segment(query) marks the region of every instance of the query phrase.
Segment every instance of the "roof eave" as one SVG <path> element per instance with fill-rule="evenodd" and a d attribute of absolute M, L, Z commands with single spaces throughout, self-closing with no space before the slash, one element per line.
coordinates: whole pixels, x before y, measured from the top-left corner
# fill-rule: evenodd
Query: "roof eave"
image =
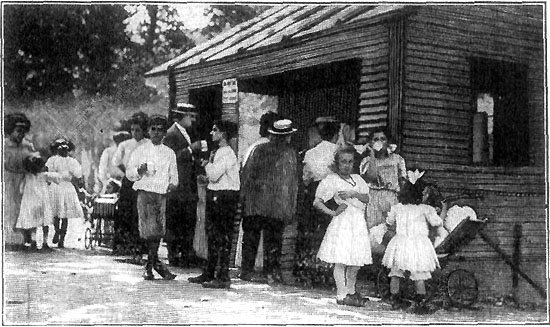
<path fill-rule="evenodd" d="M 305 35 L 294 39 L 286 40 L 286 42 L 279 42 L 249 51 L 240 52 L 218 59 L 210 61 L 202 61 L 198 63 L 187 66 L 172 65 L 173 72 L 182 72 L 194 69 L 200 66 L 207 67 L 229 62 L 240 60 L 268 53 L 281 48 L 293 46 L 303 42 L 334 34 L 345 32 L 349 30 L 365 27 L 367 26 L 379 24 L 397 16 L 411 15 L 415 9 L 407 6 L 391 12 L 385 13 L 375 17 L 366 19 L 343 25 L 331 27 L 332 28 Z"/>

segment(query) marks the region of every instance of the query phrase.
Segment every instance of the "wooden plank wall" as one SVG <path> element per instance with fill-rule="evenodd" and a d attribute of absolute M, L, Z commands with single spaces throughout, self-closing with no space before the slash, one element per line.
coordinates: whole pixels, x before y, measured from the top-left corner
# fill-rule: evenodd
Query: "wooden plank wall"
<path fill-rule="evenodd" d="M 523 237 L 521 243 L 521 249 L 522 257 L 527 259 L 544 258 L 546 249 L 546 214 L 545 191 L 545 176 L 543 168 L 529 167 L 522 169 L 516 169 L 513 175 L 506 168 L 472 167 L 465 167 L 457 168 L 456 166 L 439 164 L 420 166 L 420 170 L 426 170 L 425 178 L 429 181 L 436 183 L 445 195 L 468 193 L 481 199 L 475 200 L 463 200 L 459 205 L 468 205 L 473 207 L 480 217 L 484 217 L 490 219 L 485 229 L 490 236 L 501 245 L 507 253 L 511 254 L 513 246 L 513 224 L 521 224 L 523 228 Z M 497 253 L 478 237 L 475 241 L 461 250 L 466 257 L 477 258 L 486 258 L 499 259 Z"/>
<path fill-rule="evenodd" d="M 473 111 L 471 104 L 469 57 L 475 56 L 520 63 L 528 65 L 529 114 L 530 120 L 530 156 L 532 165 L 540 166 L 544 165 L 544 62 L 542 6 L 469 6 L 420 6 L 417 13 L 410 16 L 407 27 L 407 36 L 405 60 L 405 77 L 403 125 L 403 154 L 412 162 L 432 162 L 462 164 L 471 164 L 471 126 Z"/>
<path fill-rule="evenodd" d="M 366 136 L 367 130 L 381 126 L 387 126 L 387 122 L 389 98 L 388 85 L 389 61 L 389 53 L 388 26 L 384 25 L 379 28 L 376 38 L 380 41 L 376 45 L 379 50 L 366 52 L 362 57 L 362 63 L 360 85 L 360 92 L 359 113 L 357 129 L 358 136 Z"/>
<path fill-rule="evenodd" d="M 387 107 L 387 58 L 388 54 L 387 37 L 388 30 L 386 25 L 382 24 L 346 31 L 342 33 L 327 35 L 296 45 L 285 47 L 279 45 L 270 51 L 266 51 L 256 56 L 223 59 L 213 63 L 205 63 L 201 65 L 175 70 L 176 101 L 185 101 L 188 97 L 188 90 L 221 83 L 223 79 L 234 77 L 238 79 L 256 78 L 327 63 L 359 58 L 363 60 L 361 96 L 361 105 L 365 108 L 375 107 L 379 109 L 365 109 L 368 113 L 377 112 L 382 106 Z"/>
<path fill-rule="evenodd" d="M 522 269 L 534 280 L 545 280 L 545 276 L 539 274 L 546 262 L 547 236 L 546 179 L 544 169 L 545 140 L 544 131 L 544 69 L 543 6 L 457 6 L 420 6 L 417 12 L 408 18 L 406 33 L 403 121 L 403 135 L 402 154 L 410 168 L 416 167 L 427 171 L 426 178 L 439 186 L 445 194 L 471 193 L 483 196 L 478 200 L 463 200 L 460 204 L 473 206 L 479 216 L 489 218 L 485 231 L 511 258 L 514 244 L 513 231 L 516 224 L 522 225 L 523 233 L 520 251 Z M 530 167 L 511 168 L 501 167 L 474 167 L 471 163 L 471 139 L 473 112 L 470 85 L 470 71 L 468 58 L 473 56 L 523 64 L 528 66 L 528 103 L 530 146 L 529 144 Z M 502 258 L 478 235 L 470 244 L 462 248 L 459 254 L 473 263 L 482 261 L 493 268 L 502 266 Z M 481 288 L 496 290 L 501 294 L 509 294 L 511 282 L 495 275 L 480 282 Z M 473 271 L 479 272 L 474 264 Z"/>

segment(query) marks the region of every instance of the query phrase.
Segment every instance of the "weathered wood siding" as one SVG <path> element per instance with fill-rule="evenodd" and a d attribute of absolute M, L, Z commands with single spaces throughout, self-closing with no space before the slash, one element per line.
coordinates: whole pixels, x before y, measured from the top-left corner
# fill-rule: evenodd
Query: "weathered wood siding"
<path fill-rule="evenodd" d="M 286 47 L 280 44 L 247 56 L 243 55 L 222 59 L 218 61 L 205 63 L 175 71 L 175 87 L 176 101 L 187 101 L 189 89 L 218 84 L 224 79 L 234 77 L 241 80 L 249 78 L 255 78 L 333 62 L 359 58 L 363 60 L 361 87 L 361 112 L 367 115 L 382 112 L 387 108 L 388 33 L 386 24 L 380 24 L 371 26 L 318 37 L 306 42 Z"/>
<path fill-rule="evenodd" d="M 514 244 L 513 233 L 514 225 L 520 224 L 523 229 L 520 252 L 521 260 L 529 260 L 521 267 L 528 275 L 535 271 L 543 271 L 536 267 L 545 264 L 547 232 L 544 160 L 545 149 L 544 122 L 544 54 L 542 6 L 433 6 L 419 7 L 415 13 L 408 17 L 406 28 L 405 63 L 404 75 L 403 136 L 402 153 L 409 166 L 427 170 L 426 178 L 439 185 L 446 195 L 465 192 L 483 195 L 482 199 L 463 203 L 474 206 L 479 216 L 489 218 L 485 231 L 511 258 Z M 528 105 L 525 109 L 529 117 L 529 146 L 530 167 L 473 167 L 472 162 L 472 124 L 474 111 L 470 79 L 469 57 L 480 57 L 527 65 Z M 474 241 L 460 250 L 460 255 L 475 262 L 482 260 L 488 264 L 494 265 L 503 260 L 479 235 Z M 510 293 L 512 281 L 496 278 L 480 282 L 482 292 L 490 289 L 501 294 Z M 544 280 L 544 276 L 534 273 L 530 277 L 536 280 Z"/>
<path fill-rule="evenodd" d="M 473 113 L 470 82 L 469 57 L 482 57 L 528 65 L 528 104 L 530 147 L 529 151 L 531 166 L 544 166 L 544 52 L 542 15 L 544 6 L 470 6 L 419 6 L 417 12 L 409 17 L 406 33 L 404 105 L 403 110 L 403 152 L 410 162 L 431 162 L 461 164 L 471 164 L 471 138 Z"/>
<path fill-rule="evenodd" d="M 544 258 L 546 250 L 546 223 L 545 182 L 544 169 L 532 167 L 516 169 L 511 173 L 509 169 L 501 168 L 477 167 L 459 167 L 452 165 L 433 165 L 420 167 L 427 170 L 426 178 L 440 187 L 445 194 L 455 194 L 466 193 L 482 197 L 478 200 L 470 200 L 463 203 L 473 206 L 480 217 L 484 217 L 489 219 L 486 230 L 502 247 L 505 251 L 511 255 L 513 246 L 513 224 L 521 224 L 523 228 L 523 237 L 521 245 L 522 256 L 532 258 Z M 498 258 L 497 253 L 478 237 L 474 242 L 463 248 L 462 253 L 473 258 Z"/>

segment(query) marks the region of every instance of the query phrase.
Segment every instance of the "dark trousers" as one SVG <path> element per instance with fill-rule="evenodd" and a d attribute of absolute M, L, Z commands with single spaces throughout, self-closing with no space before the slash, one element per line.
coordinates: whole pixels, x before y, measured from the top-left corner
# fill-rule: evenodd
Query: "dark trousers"
<path fill-rule="evenodd" d="M 184 263 L 188 263 L 189 258 L 193 253 L 193 241 L 194 233 L 197 217 L 197 201 L 182 201 L 176 196 L 169 194 L 166 207 L 166 236 L 165 240 L 167 244 L 168 256 L 169 261 L 173 262 L 179 255 Z"/>
<path fill-rule="evenodd" d="M 284 227 L 284 221 L 274 218 L 259 216 L 248 216 L 243 218 L 242 226 L 243 230 L 242 261 L 242 272 L 247 273 L 253 271 L 261 231 L 264 230 L 264 274 L 277 272 L 281 269 L 279 260 L 282 248 L 282 242 Z"/>
<path fill-rule="evenodd" d="M 153 269 L 159 273 L 163 278 L 170 273 L 168 269 L 165 264 L 160 261 L 158 255 L 158 251 L 160 244 L 160 238 L 151 237 L 142 240 L 146 245 L 148 253 L 146 265 L 145 264 L 146 273 L 151 274 Z"/>
<path fill-rule="evenodd" d="M 206 229 L 208 240 L 208 258 L 205 271 L 205 275 L 225 281 L 230 281 L 229 272 L 230 258 L 232 242 L 234 232 L 235 216 L 239 199 L 239 195 L 238 191 L 215 191 L 207 190 L 206 199 Z M 219 268 L 219 275 L 215 274 L 217 265 Z"/>
<path fill-rule="evenodd" d="M 113 245 L 113 249 L 121 254 L 129 254 L 127 253 L 138 254 L 144 252 L 145 245 L 140 238 L 138 224 L 137 201 L 137 192 L 132 189 L 133 183 L 125 177 L 122 182 L 118 204 L 118 215 L 114 222 L 114 229 L 115 233 Z"/>

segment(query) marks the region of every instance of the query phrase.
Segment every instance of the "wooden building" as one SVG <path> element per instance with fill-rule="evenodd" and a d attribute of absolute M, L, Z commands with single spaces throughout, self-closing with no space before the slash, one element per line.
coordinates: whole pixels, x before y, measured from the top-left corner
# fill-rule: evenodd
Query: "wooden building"
<path fill-rule="evenodd" d="M 480 276 L 480 288 L 483 295 L 499 295 L 517 292 L 525 299 L 543 301 L 547 298 L 531 296 L 533 289 L 546 289 L 547 217 L 545 162 L 545 82 L 544 5 L 360 5 L 317 6 L 293 5 L 277 6 L 148 72 L 147 77 L 168 75 L 172 106 L 181 100 L 198 105 L 207 119 L 223 117 L 238 121 L 241 128 L 239 147 L 244 147 L 253 140 L 258 116 L 266 110 L 275 110 L 295 121 L 300 129 L 295 143 L 299 147 L 304 148 L 306 128 L 316 116 L 331 114 L 346 122 L 356 124 L 358 136 L 365 136 L 371 127 L 389 126 L 408 167 L 426 170 L 427 178 L 437 183 L 445 193 L 468 193 L 482 196 L 474 204 L 480 216 L 489 218 L 484 232 L 535 284 L 530 285 L 520 278 L 487 241 L 479 237 L 462 250 L 464 262 Z M 222 102 L 222 80 L 237 79 L 239 101 L 230 103 Z M 285 246 L 288 262 L 292 257 L 292 228 L 289 228 Z"/>

